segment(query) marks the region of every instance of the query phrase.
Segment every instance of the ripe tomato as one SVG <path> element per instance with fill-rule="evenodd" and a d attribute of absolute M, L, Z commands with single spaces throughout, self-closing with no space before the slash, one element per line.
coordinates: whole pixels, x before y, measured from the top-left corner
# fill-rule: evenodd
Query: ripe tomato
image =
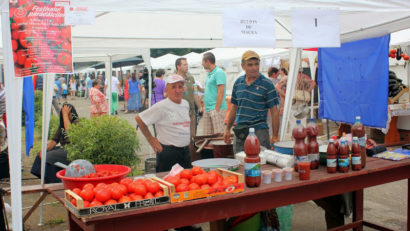
<path fill-rule="evenodd" d="M 72 198 L 74 199 L 71 199 L 71 203 L 76 207 L 77 206 L 76 199 Z"/>
<path fill-rule="evenodd" d="M 12 40 L 12 47 L 13 51 L 17 50 L 18 46 L 18 44 L 16 40 Z"/>
<path fill-rule="evenodd" d="M 134 201 L 145 199 L 140 195 L 138 195 L 134 193 L 130 194 L 129 195 L 129 196 L 133 202 Z"/>
<path fill-rule="evenodd" d="M 60 32 L 60 37 L 64 40 L 71 40 L 71 27 L 63 27 Z"/>
<path fill-rule="evenodd" d="M 119 202 L 115 201 L 117 200 L 111 199 L 107 201 L 103 204 L 106 205 L 115 204 Z"/>
<path fill-rule="evenodd" d="M 118 186 L 121 191 L 122 191 L 123 195 L 127 194 L 128 192 L 127 186 L 123 185 L 124 184 L 119 184 Z"/>
<path fill-rule="evenodd" d="M 63 51 L 61 52 L 57 55 L 57 62 L 62 65 L 66 66 L 71 64 L 72 62 L 72 58 L 70 53 Z M 103 173 L 104 175 L 107 173 Z"/>
<path fill-rule="evenodd" d="M 90 203 L 90 207 L 102 206 L 103 204 L 99 201 L 97 200 L 95 200 Z"/>
<path fill-rule="evenodd" d="M 122 191 L 119 187 L 120 186 L 114 186 L 110 188 L 111 195 L 111 199 L 112 198 L 116 200 L 120 199 L 123 195 L 124 195 Z"/>
<path fill-rule="evenodd" d="M 140 178 L 136 179 L 134 182 L 141 184 L 144 184 L 144 180 Z"/>
<path fill-rule="evenodd" d="M 126 196 L 124 196 L 117 202 L 121 203 L 128 202 L 132 201 L 130 197 Z"/>
<path fill-rule="evenodd" d="M 208 179 L 206 174 L 200 174 L 196 176 L 196 182 L 194 183 L 198 183 L 196 184 L 201 185 L 206 184 Z"/>
<path fill-rule="evenodd" d="M 405 59 L 403 60 L 409 60 L 409 56 L 407 55 L 406 54 L 403 58 Z"/>
<path fill-rule="evenodd" d="M 82 190 L 78 188 L 74 188 L 72 191 L 76 194 L 79 195 L 81 191 Z M 83 188 L 84 188 L 84 187 L 83 186 Z"/>
<path fill-rule="evenodd" d="M 190 180 L 183 178 L 181 178 L 178 183 L 179 184 L 187 184 L 187 185 L 191 183 Z"/>
<path fill-rule="evenodd" d="M 27 56 L 26 52 L 23 50 L 18 50 L 16 54 L 17 54 L 17 63 L 20 65 L 24 65 L 26 60 Z"/>
<path fill-rule="evenodd" d="M 181 171 L 180 174 L 181 178 L 190 179 L 192 176 L 192 171 L 188 169 L 185 169 Z"/>
<path fill-rule="evenodd" d="M 83 189 L 80 193 L 80 195 L 84 200 L 88 201 L 92 201 L 94 197 L 94 193 L 92 189 L 85 188 L 87 189 Z"/>
<path fill-rule="evenodd" d="M 47 39 L 52 41 L 56 41 L 60 35 L 60 32 L 58 28 L 53 26 L 52 26 L 47 29 L 46 34 Z"/>
<path fill-rule="evenodd" d="M 107 184 L 103 183 L 98 183 L 96 186 L 96 188 L 106 188 L 107 186 Z"/>
<path fill-rule="evenodd" d="M 17 61 L 17 56 L 16 52 L 13 52 L 13 62 L 16 63 Z M 16 73 L 17 75 L 17 72 Z"/>
<path fill-rule="evenodd" d="M 192 168 L 192 174 L 194 175 L 198 175 L 203 173 L 203 171 L 200 167 L 196 166 Z"/>
<path fill-rule="evenodd" d="M 149 185 L 154 182 L 150 181 L 152 180 L 147 179 L 144 180 L 144 185 L 148 187 L 148 185 Z"/>
<path fill-rule="evenodd" d="M 151 184 L 147 185 L 147 190 L 152 193 L 154 194 L 160 190 L 161 189 L 160 185 L 156 182 L 152 182 Z"/>
<path fill-rule="evenodd" d="M 138 195 L 145 196 L 147 192 L 147 189 L 145 185 L 141 184 L 136 184 L 135 188 L 134 189 L 134 193 Z"/>
<path fill-rule="evenodd" d="M 189 186 L 189 190 L 195 190 L 200 189 L 200 186 L 196 183 L 191 183 Z"/>
<path fill-rule="evenodd" d="M 111 198 L 111 194 L 110 190 L 103 188 L 98 190 L 95 196 L 95 199 L 103 203 Z"/>
<path fill-rule="evenodd" d="M 215 183 L 215 181 L 216 183 L 218 179 L 216 173 L 214 174 L 209 174 L 208 172 L 207 180 L 207 184 L 211 185 Z"/>
<path fill-rule="evenodd" d="M 145 196 L 144 199 L 147 199 L 154 198 L 154 195 L 152 193 L 148 192 Z"/>
<path fill-rule="evenodd" d="M 200 188 L 203 189 L 209 189 L 210 187 L 210 185 L 208 184 L 204 184 L 203 186 L 202 184 Z"/>
<path fill-rule="evenodd" d="M 19 33 L 21 33 L 17 30 L 11 32 L 11 36 L 13 40 L 18 40 L 19 38 Z"/>
<path fill-rule="evenodd" d="M 186 184 L 179 184 L 176 188 L 176 192 L 180 192 L 189 191 L 189 186 Z"/>
<path fill-rule="evenodd" d="M 154 197 L 160 197 L 164 196 L 164 195 L 163 191 L 157 191 L 159 192 L 155 193 Z"/>
<path fill-rule="evenodd" d="M 210 172 L 209 170 L 207 174 L 209 175 L 213 175 L 217 176 L 218 174 L 216 171 L 212 170 L 210 170 Z"/>
<path fill-rule="evenodd" d="M 170 183 L 175 185 L 176 187 L 179 183 L 179 179 L 181 179 L 177 176 L 168 176 L 165 180 Z"/>
<path fill-rule="evenodd" d="M 86 208 L 90 207 L 90 202 L 86 201 L 83 201 L 83 207 Z"/>
<path fill-rule="evenodd" d="M 123 178 L 125 179 L 121 179 L 120 184 L 125 185 L 127 188 L 129 184 L 133 182 L 131 178 Z"/>

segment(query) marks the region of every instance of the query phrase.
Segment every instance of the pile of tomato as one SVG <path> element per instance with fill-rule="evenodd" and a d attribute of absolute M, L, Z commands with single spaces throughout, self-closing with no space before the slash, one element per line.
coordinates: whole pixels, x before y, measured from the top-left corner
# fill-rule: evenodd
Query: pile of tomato
<path fill-rule="evenodd" d="M 164 180 L 172 184 L 176 187 L 176 192 L 181 192 L 202 189 L 216 188 L 220 187 L 227 186 L 238 183 L 238 179 L 237 176 L 228 176 L 224 178 L 215 171 L 212 170 L 208 172 L 206 172 L 199 167 L 195 167 L 191 169 L 185 169 L 181 171 L 178 175 L 174 176 L 167 176 Z"/>
<path fill-rule="evenodd" d="M 129 178 L 125 178 L 118 182 L 112 183 L 110 184 L 100 183 L 94 186 L 93 184 L 89 183 L 84 185 L 82 189 L 78 188 L 74 188 L 72 191 L 81 197 L 84 201 L 84 208 L 91 207 L 114 204 L 153 198 L 158 197 L 164 196 L 164 192 L 158 183 L 147 179 L 138 179 L 134 181 Z M 71 203 L 76 207 L 76 200 L 72 198 Z"/>
<path fill-rule="evenodd" d="M 87 175 L 82 176 L 82 178 L 98 178 L 112 176 L 119 174 L 119 172 L 118 171 L 102 170 L 96 170 L 96 173 L 90 173 Z"/>

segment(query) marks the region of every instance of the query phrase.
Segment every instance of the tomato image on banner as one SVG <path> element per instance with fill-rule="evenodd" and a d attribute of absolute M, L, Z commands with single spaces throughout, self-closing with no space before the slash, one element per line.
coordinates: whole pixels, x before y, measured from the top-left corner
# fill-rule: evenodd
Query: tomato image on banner
<path fill-rule="evenodd" d="M 15 71 L 15 77 L 23 77 L 35 74 L 49 73 L 66 74 L 73 72 L 71 30 L 71 26 L 64 25 L 64 5 L 68 5 L 70 1 L 64 0 L 57 1 L 51 0 L 9 0 L 10 6 L 9 14 L 10 18 L 11 38 Z"/>

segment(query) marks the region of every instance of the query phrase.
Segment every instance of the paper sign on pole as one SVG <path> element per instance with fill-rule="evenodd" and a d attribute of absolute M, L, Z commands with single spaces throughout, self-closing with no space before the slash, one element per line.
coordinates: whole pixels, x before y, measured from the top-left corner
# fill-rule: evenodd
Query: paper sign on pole
<path fill-rule="evenodd" d="M 223 43 L 225 47 L 268 47 L 270 48 L 275 47 L 275 26 L 274 13 L 272 10 L 262 9 L 226 9 L 223 14 Z"/>
<path fill-rule="evenodd" d="M 340 47 L 339 11 L 338 10 L 326 9 L 328 10 L 318 9 L 297 9 L 292 11 L 292 33 L 293 47 L 303 48 L 310 47 Z"/>
<path fill-rule="evenodd" d="M 95 24 L 95 8 L 80 6 L 66 6 L 65 9 L 65 25 L 91 25 Z"/>
<path fill-rule="evenodd" d="M 11 0 L 9 7 L 11 38 L 13 53 L 15 73 L 15 77 L 23 77 L 35 74 L 52 73 L 65 74 L 73 72 L 72 56 L 71 27 L 64 25 L 64 7 L 62 3 L 70 3 L 66 1 L 34 0 L 17 1 Z"/>

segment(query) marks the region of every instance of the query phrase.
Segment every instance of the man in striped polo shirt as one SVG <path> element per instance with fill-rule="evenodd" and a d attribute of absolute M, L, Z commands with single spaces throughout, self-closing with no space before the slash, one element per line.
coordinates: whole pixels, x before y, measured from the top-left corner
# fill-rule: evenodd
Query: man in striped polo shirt
<path fill-rule="evenodd" d="M 229 113 L 227 125 L 224 134 L 225 142 L 229 143 L 231 142 L 230 133 L 234 120 L 237 127 L 245 127 L 245 131 L 251 127 L 255 128 L 255 133 L 259 140 L 261 145 L 270 148 L 270 139 L 273 141 L 278 141 L 279 114 L 277 106 L 279 103 L 279 99 L 277 93 L 271 80 L 264 76 L 259 71 L 259 67 L 260 59 L 258 54 L 253 51 L 246 51 L 242 56 L 242 61 L 241 65 L 243 70 L 245 71 L 245 75 L 238 78 L 233 87 L 231 99 L 232 106 Z M 246 137 L 239 137 L 235 133 L 234 148 L 235 153 L 243 151 Z M 267 124 L 267 113 L 269 109 L 272 116 L 272 131 L 271 138 L 269 135 L 269 128 Z"/>

